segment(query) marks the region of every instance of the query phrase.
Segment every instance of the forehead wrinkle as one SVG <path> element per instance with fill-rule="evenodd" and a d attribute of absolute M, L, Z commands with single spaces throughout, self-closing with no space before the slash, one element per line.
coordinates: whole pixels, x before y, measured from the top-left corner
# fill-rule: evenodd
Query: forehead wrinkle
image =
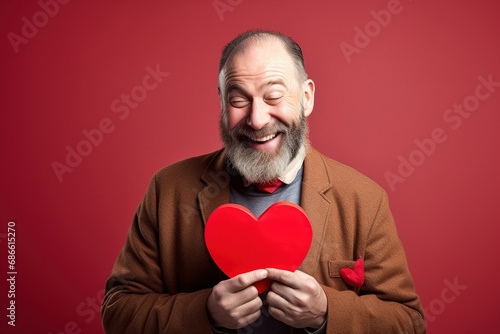
<path fill-rule="evenodd" d="M 228 71 L 228 72 L 225 78 L 225 85 L 228 92 L 235 89 L 239 90 L 246 91 L 250 88 L 255 88 L 256 91 L 262 91 L 274 85 L 280 85 L 289 88 L 289 81 L 284 74 L 280 71 L 265 71 L 261 73 L 251 74 L 237 74 L 236 71 Z"/>

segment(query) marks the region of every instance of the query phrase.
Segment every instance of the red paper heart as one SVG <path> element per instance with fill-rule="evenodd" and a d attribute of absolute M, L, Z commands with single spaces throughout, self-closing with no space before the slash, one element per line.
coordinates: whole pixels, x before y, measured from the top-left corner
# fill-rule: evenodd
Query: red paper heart
<path fill-rule="evenodd" d="M 245 207 L 235 204 L 226 204 L 219 207 L 210 215 L 205 228 L 205 240 L 207 248 L 215 262 L 224 273 L 230 277 L 257 269 L 272 268 L 294 271 L 299 267 L 307 254 L 312 240 L 312 229 L 308 217 L 300 206 L 290 202 L 277 202 L 270 206 L 258 219 Z M 264 280 L 255 284 L 260 294 L 269 288 L 270 282 Z"/>
<path fill-rule="evenodd" d="M 354 287 L 360 287 L 363 285 L 364 281 L 364 263 L 362 258 L 359 258 L 354 264 L 353 269 L 347 267 L 343 268 L 341 268 L 340 273 L 341 276 L 346 284 L 347 284 Z"/>

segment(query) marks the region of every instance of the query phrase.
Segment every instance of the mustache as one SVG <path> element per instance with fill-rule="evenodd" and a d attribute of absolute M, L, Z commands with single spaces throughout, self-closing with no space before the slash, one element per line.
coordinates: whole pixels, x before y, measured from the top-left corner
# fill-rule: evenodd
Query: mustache
<path fill-rule="evenodd" d="M 239 124 L 229 131 L 230 135 L 234 137 L 247 137 L 253 139 L 270 135 L 278 133 L 285 133 L 289 132 L 290 127 L 283 123 L 279 122 L 265 127 L 261 129 L 257 130 L 252 128 L 246 124 Z"/>

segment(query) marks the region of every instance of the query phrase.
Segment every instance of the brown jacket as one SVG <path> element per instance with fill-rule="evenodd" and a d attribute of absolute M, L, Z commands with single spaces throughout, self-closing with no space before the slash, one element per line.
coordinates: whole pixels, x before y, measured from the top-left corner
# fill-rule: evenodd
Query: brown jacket
<path fill-rule="evenodd" d="M 138 208 L 124 246 L 108 279 L 102 309 L 102 321 L 106 333 L 126 334 L 183 333 L 203 334 L 212 332 L 206 309 L 206 302 L 213 286 L 226 277 L 213 262 L 204 244 L 204 224 L 212 211 L 220 205 L 229 202 L 229 177 L 225 170 L 224 149 L 211 154 L 189 159 L 164 168 L 154 175 L 144 198 Z M 372 181 L 354 170 L 330 159 L 310 147 L 305 160 L 301 204 L 311 222 L 313 230 L 313 242 L 306 258 L 299 269 L 313 276 L 323 287 L 328 299 L 327 333 L 425 333 L 423 313 L 408 267 L 403 247 L 398 237 L 385 192 Z M 352 265 L 361 256 L 365 261 L 365 282 L 361 288 L 352 288 L 345 284 L 339 273 L 340 268 Z M 304 333 L 304 330 L 291 329 L 291 333 Z"/>

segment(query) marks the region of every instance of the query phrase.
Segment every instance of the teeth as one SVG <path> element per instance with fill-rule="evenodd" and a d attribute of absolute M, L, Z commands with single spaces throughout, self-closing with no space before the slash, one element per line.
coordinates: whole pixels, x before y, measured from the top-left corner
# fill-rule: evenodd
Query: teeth
<path fill-rule="evenodd" d="M 257 142 L 265 142 L 274 138 L 275 136 L 276 138 L 276 134 L 272 134 L 264 137 L 258 138 L 254 138 L 253 140 Z"/>

